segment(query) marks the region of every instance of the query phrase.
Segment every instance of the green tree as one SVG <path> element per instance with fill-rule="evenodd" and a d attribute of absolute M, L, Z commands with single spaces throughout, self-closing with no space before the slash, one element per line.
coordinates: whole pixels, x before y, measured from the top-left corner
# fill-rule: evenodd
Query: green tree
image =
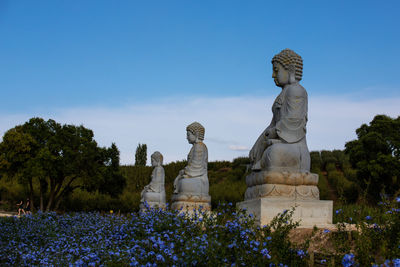
<path fill-rule="evenodd" d="M 52 120 L 45 121 L 40 118 L 33 118 L 24 124 L 11 129 L 6 132 L 0 145 L 0 172 L 10 177 L 18 178 L 24 183 L 28 183 L 32 202 L 34 192 L 33 181 L 39 182 L 40 210 L 50 210 L 57 209 L 63 197 L 70 193 L 75 189 L 90 184 L 99 184 L 98 181 L 103 181 L 108 172 L 113 173 L 111 166 L 113 166 L 111 152 L 116 150 L 112 147 L 109 151 L 105 148 L 98 147 L 92 131 L 82 126 L 62 125 Z M 119 161 L 114 160 L 114 165 Z M 112 163 L 108 167 L 107 162 Z"/>
<path fill-rule="evenodd" d="M 105 161 L 106 168 L 104 172 L 103 178 L 103 182 L 98 186 L 99 191 L 104 194 L 107 194 L 113 197 L 116 197 L 121 194 L 123 190 L 126 185 L 126 180 L 122 174 L 120 168 L 120 156 L 119 158 L 120 153 L 115 143 L 112 143 L 111 147 L 105 150 L 106 156 L 105 154 L 106 163 Z"/>
<path fill-rule="evenodd" d="M 146 166 L 147 158 L 147 145 L 145 144 L 141 144 L 139 143 L 136 149 L 135 158 L 135 166 Z"/>
<path fill-rule="evenodd" d="M 369 201 L 375 202 L 380 199 L 380 193 L 383 191 L 388 194 L 394 194 L 400 187 L 400 117 L 394 119 L 384 115 L 376 115 L 369 125 L 364 124 L 356 130 L 358 139 L 346 143 L 346 152 L 349 156 L 350 163 L 357 171 L 357 179 L 362 189 L 364 189 Z"/>

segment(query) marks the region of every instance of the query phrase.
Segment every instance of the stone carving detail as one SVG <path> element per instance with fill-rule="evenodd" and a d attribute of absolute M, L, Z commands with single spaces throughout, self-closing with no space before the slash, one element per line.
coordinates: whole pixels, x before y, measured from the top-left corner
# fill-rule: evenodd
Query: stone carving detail
<path fill-rule="evenodd" d="M 156 151 L 151 156 L 151 163 L 154 168 L 151 175 L 151 183 L 145 186 L 141 193 L 141 202 L 140 206 L 141 210 L 145 210 L 144 201 L 151 207 L 156 207 L 165 208 L 166 204 L 166 197 L 164 183 L 165 185 L 165 174 L 163 166 L 162 168 L 163 161 L 163 157 L 160 152 Z"/>
<path fill-rule="evenodd" d="M 187 159 L 187 166 L 180 171 L 174 182 L 174 192 L 172 196 L 172 204 L 171 208 L 175 209 L 179 209 L 182 207 L 193 207 L 197 208 L 201 206 L 206 210 L 210 210 L 211 206 L 210 207 L 211 198 L 209 195 L 209 184 L 207 172 L 208 156 L 208 151 L 206 145 L 203 143 L 205 130 L 203 126 L 197 122 L 195 122 L 187 126 L 187 140 L 192 146 Z"/>
<path fill-rule="evenodd" d="M 246 177 L 246 183 L 248 187 L 245 194 L 245 200 L 269 197 L 279 197 L 291 199 L 319 199 L 319 191 L 317 187 L 318 181 L 318 175 L 310 172 L 310 156 L 306 140 L 306 129 L 308 106 L 308 98 L 306 90 L 299 83 L 302 78 L 302 74 L 303 62 L 301 57 L 293 51 L 289 49 L 285 49 L 272 58 L 273 72 L 273 77 L 276 85 L 282 88 L 282 90 L 275 100 L 272 106 L 273 117 L 269 126 L 263 131 L 250 151 L 249 155 L 251 162 L 251 168 L 252 172 Z"/>

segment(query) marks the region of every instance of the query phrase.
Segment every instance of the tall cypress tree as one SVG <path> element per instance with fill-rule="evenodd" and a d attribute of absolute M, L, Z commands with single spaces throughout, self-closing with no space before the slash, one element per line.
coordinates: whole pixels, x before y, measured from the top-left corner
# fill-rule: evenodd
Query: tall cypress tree
<path fill-rule="evenodd" d="M 135 166 L 146 166 L 147 158 L 147 145 L 145 144 L 141 144 L 139 143 L 136 150 L 135 157 Z"/>

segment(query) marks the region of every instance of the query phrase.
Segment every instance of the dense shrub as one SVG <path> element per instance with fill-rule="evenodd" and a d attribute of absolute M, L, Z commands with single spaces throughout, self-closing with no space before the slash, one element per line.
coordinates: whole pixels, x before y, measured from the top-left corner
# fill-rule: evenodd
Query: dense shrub
<path fill-rule="evenodd" d="M 319 187 L 320 195 L 320 199 L 323 200 L 328 200 L 329 198 L 329 190 L 327 178 L 324 175 L 320 174 L 319 173 L 318 189 Z"/>
<path fill-rule="evenodd" d="M 336 171 L 332 171 L 328 173 L 328 179 L 330 184 L 334 186 L 334 188 L 336 188 L 338 196 L 342 198 L 344 200 L 350 203 L 354 202 L 357 200 L 358 196 L 358 192 L 357 187 L 355 183 L 350 181 L 345 178 L 342 172 Z"/>
<path fill-rule="evenodd" d="M 225 183 L 212 184 L 210 187 L 210 195 L 213 196 L 211 202 L 212 200 L 212 206 L 215 207 L 220 203 L 228 203 L 230 202 L 236 204 L 236 203 L 244 200 L 244 193 L 246 189 L 246 185 L 244 181 L 237 181 L 233 182 Z"/>
<path fill-rule="evenodd" d="M 321 171 L 322 167 L 322 162 L 321 155 L 319 151 L 312 151 L 311 153 L 310 151 L 311 165 L 311 172 L 315 173 L 319 173 Z"/>
<path fill-rule="evenodd" d="M 337 207 L 334 216 L 334 221 L 340 222 L 337 225 L 338 231 L 333 235 L 334 243 L 338 252 L 350 253 L 350 250 L 354 252 L 352 260 L 353 264 L 345 266 L 369 266 L 373 263 L 382 264 L 381 266 L 400 266 L 400 196 L 390 201 L 386 199 L 379 203 L 378 207 L 374 207 L 363 205 L 349 205 Z M 344 222 L 355 224 L 355 230 L 348 229 Z M 344 258 L 348 258 L 348 253 Z"/>
<path fill-rule="evenodd" d="M 119 198 L 113 198 L 109 195 L 100 193 L 98 191 L 94 192 L 88 192 L 85 190 L 77 189 L 68 197 L 61 208 L 62 209 L 70 211 L 111 211 L 109 210 L 122 211 L 120 210 L 126 211 L 122 205 L 122 203 Z"/>

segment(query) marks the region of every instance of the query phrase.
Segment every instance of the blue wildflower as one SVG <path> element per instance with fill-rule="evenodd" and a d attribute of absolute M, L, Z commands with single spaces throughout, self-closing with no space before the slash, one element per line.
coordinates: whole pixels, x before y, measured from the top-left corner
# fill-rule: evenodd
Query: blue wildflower
<path fill-rule="evenodd" d="M 351 254 L 346 254 L 342 259 L 342 265 L 345 267 L 355 266 L 355 260 L 354 262 L 355 257 L 354 254 L 350 253 Z"/>
<path fill-rule="evenodd" d="M 161 261 L 164 262 L 165 261 L 164 257 L 160 254 L 159 253 L 156 257 L 157 261 Z"/>
<path fill-rule="evenodd" d="M 263 249 L 259 252 L 264 256 L 262 257 L 266 257 L 268 259 L 272 258 L 271 257 L 269 254 L 269 252 L 266 248 L 264 249 Z"/>
<path fill-rule="evenodd" d="M 300 258 L 303 258 L 305 256 L 305 252 L 303 250 L 299 250 L 298 249 L 297 254 Z"/>
<path fill-rule="evenodd" d="M 371 220 L 372 218 L 372 217 L 368 215 L 368 216 L 365 217 L 366 220 Z"/>

